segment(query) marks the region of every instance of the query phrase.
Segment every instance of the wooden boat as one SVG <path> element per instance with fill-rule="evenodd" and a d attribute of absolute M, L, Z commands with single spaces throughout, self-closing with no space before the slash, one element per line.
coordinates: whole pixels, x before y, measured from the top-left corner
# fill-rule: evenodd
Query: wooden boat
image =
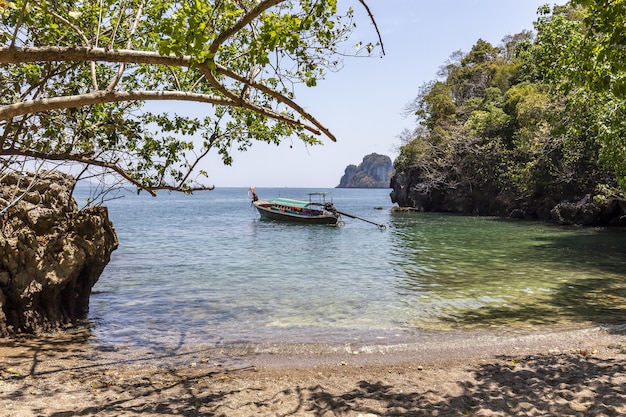
<path fill-rule="evenodd" d="M 284 198 L 276 198 L 270 201 L 260 200 L 254 190 L 254 188 L 250 188 L 253 198 L 253 204 L 260 214 L 262 218 L 284 221 L 298 222 L 311 224 L 339 225 L 342 223 L 340 219 L 340 214 L 334 207 L 332 202 L 325 202 L 325 196 L 327 193 L 320 192 L 314 193 L 309 193 L 309 201 Z M 315 202 L 310 200 L 315 196 L 320 197 L 321 202 Z"/>

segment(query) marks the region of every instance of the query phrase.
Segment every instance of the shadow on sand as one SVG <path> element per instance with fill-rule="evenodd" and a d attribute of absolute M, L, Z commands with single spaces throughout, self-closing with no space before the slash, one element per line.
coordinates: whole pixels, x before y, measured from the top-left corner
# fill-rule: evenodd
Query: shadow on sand
<path fill-rule="evenodd" d="M 367 416 L 559 415 L 568 416 L 612 416 L 626 414 L 626 342 L 605 347 L 602 356 L 593 350 L 574 350 L 519 357 L 501 356 L 480 364 L 421 368 L 398 364 L 363 366 L 341 364 L 332 366 L 293 368 L 228 367 L 202 359 L 186 366 L 168 365 L 200 357 L 201 352 L 157 354 L 103 361 L 100 353 L 68 336 L 68 340 L 44 341 L 26 340 L 3 343 L 0 367 L 0 414 L 17 416 L 40 415 L 56 417 L 79 416 L 246 416 L 250 415 Z"/>

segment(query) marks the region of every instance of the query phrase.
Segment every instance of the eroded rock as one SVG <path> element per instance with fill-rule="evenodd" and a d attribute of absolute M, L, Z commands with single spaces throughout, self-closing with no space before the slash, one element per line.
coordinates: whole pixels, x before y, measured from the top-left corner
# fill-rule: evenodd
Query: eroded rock
<path fill-rule="evenodd" d="M 626 202 L 623 198 L 615 197 L 596 200 L 588 193 L 584 194 L 574 193 L 563 195 L 542 195 L 520 196 L 508 190 L 503 190 L 496 187 L 479 187 L 463 184 L 441 185 L 428 187 L 428 181 L 418 169 L 397 170 L 391 180 L 391 201 L 403 208 L 407 207 L 417 211 L 432 212 L 447 212 L 463 214 L 495 216 L 518 219 L 539 220 L 564 225 L 591 226 L 607 226 L 626 227 Z"/>
<path fill-rule="evenodd" d="M 5 210 L 0 217 L 0 335 L 4 336 L 18 333 L 34 333 L 51 330 L 68 323 L 84 318 L 88 310 L 91 290 L 109 261 L 112 251 L 118 247 L 118 241 L 114 228 L 109 219 L 106 207 L 95 207 L 79 211 L 71 194 L 75 181 L 73 177 L 60 172 L 49 171 L 38 174 L 39 178 L 32 184 L 33 176 L 5 175 L 0 186 L 0 210 Z"/>

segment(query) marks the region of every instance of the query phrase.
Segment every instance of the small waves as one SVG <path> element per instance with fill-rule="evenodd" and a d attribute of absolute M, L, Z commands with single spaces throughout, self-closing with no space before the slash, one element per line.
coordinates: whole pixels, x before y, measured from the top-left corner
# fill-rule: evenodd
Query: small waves
<path fill-rule="evenodd" d="M 626 235 L 603 229 L 576 229 L 494 219 L 418 213 L 392 213 L 387 190 L 335 189 L 330 191 L 336 206 L 343 211 L 389 226 L 383 233 L 371 224 L 348 218 L 344 227 L 310 226 L 261 220 L 251 205 L 246 188 L 232 188 L 186 196 L 166 194 L 154 198 L 135 194 L 109 202 L 109 212 L 121 243 L 94 289 L 89 315 L 95 340 L 102 345 L 160 346 L 245 344 L 349 342 L 434 331 L 569 323 L 626 321 Z M 256 189 L 261 198 L 283 197 L 306 198 L 307 189 Z"/>

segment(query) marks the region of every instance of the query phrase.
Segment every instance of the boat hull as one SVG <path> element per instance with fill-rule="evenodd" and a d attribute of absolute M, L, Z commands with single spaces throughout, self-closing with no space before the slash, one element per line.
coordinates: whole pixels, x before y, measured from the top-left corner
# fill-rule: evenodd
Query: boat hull
<path fill-rule="evenodd" d="M 254 204 L 262 218 L 274 220 L 313 224 L 336 225 L 340 216 L 331 214 L 307 215 L 302 215 L 280 210 L 273 209 L 270 204 L 262 202 L 255 202 Z"/>

